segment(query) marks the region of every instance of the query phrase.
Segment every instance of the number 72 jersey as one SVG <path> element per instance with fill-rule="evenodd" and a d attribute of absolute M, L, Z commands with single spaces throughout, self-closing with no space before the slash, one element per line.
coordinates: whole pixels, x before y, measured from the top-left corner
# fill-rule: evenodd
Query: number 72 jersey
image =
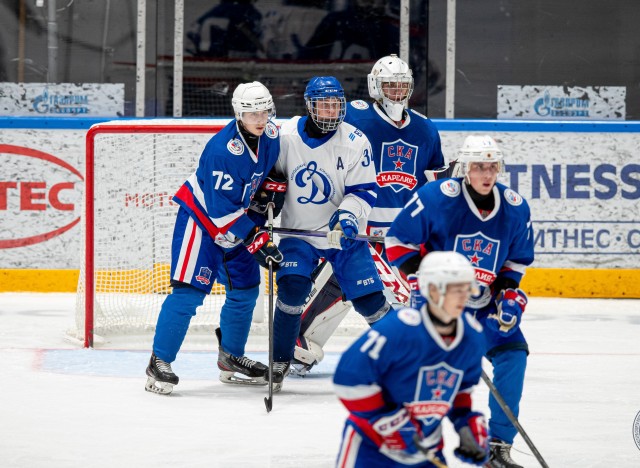
<path fill-rule="evenodd" d="M 223 236 L 229 231 L 240 240 L 244 239 L 255 224 L 247 216 L 246 211 L 255 193 L 277 160 L 280 150 L 279 131 L 274 123 L 268 122 L 264 133 L 259 139 L 256 154 L 251 150 L 239 130 L 235 119 L 226 126 L 208 142 L 200 158 L 198 168 L 180 188 L 174 197 L 175 201 L 185 209 L 199 226 L 224 247 L 231 247 L 235 244 Z"/>

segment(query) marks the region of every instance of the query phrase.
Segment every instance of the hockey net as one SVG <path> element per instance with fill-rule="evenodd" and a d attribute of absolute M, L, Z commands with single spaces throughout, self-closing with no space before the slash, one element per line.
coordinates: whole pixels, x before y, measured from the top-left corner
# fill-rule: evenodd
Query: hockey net
<path fill-rule="evenodd" d="M 200 155 L 208 140 L 228 122 L 220 119 L 210 120 L 163 119 L 107 122 L 95 125 L 87 132 L 86 148 L 85 222 L 83 230 L 84 244 L 76 302 L 76 336 L 87 347 L 93 346 L 95 337 L 130 335 L 149 335 L 153 333 L 162 303 L 171 290 L 169 285 L 172 231 L 178 207 L 171 197 L 197 166 Z M 224 288 L 215 283 L 212 291 L 191 321 L 188 335 L 205 332 L 210 337 L 219 323 L 220 311 L 225 299 Z M 252 325 L 252 332 L 267 334 L 268 290 L 265 271 Z M 337 334 L 354 334 L 362 330 L 364 321 L 352 311 Z"/>

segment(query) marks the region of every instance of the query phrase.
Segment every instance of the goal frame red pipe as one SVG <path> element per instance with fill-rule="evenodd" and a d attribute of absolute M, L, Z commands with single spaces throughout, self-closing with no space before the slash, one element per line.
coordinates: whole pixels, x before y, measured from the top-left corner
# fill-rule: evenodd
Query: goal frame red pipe
<path fill-rule="evenodd" d="M 94 198 L 95 194 L 94 177 L 94 169 L 95 157 L 94 144 L 97 134 L 138 133 L 158 133 L 159 128 L 164 133 L 174 133 L 178 134 L 191 133 L 204 133 L 211 132 L 212 136 L 224 128 L 224 125 L 216 124 L 188 124 L 184 125 L 164 123 L 160 121 L 156 124 L 147 124 L 135 125 L 136 120 L 131 120 L 129 124 L 125 123 L 117 124 L 95 124 L 87 132 L 86 138 L 85 171 L 85 313 L 84 348 L 93 348 L 94 338 L 95 270 L 94 253 Z"/>

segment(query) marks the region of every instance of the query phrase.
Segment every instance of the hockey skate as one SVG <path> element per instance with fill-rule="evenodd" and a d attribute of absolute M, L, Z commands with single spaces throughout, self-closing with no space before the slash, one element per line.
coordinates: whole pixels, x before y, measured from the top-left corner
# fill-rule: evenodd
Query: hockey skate
<path fill-rule="evenodd" d="M 237 357 L 223 350 L 221 344 L 221 331 L 218 327 L 215 332 L 220 344 L 217 364 L 220 371 L 220 381 L 227 384 L 252 385 L 267 385 L 267 377 L 268 367 L 260 362 L 253 360 L 245 356 Z"/>
<path fill-rule="evenodd" d="M 490 456 L 489 460 L 485 465 L 486 468 L 524 468 L 515 462 L 510 455 L 510 450 L 512 445 L 495 438 L 490 441 Z"/>
<path fill-rule="evenodd" d="M 273 362 L 272 369 L 273 387 L 273 391 L 277 392 L 281 390 L 284 378 L 289 374 L 290 366 L 290 362 Z M 266 375 L 268 376 L 268 371 Z"/>
<path fill-rule="evenodd" d="M 174 386 L 178 384 L 180 378 L 172 372 L 171 364 L 160 359 L 153 353 L 146 371 L 148 378 L 145 386 L 145 390 L 151 392 L 164 395 L 169 395 L 172 391 Z"/>

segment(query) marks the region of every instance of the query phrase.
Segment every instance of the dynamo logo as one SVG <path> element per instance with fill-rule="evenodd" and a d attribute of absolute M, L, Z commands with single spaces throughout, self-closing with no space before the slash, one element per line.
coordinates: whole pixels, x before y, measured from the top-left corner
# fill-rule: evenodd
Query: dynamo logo
<path fill-rule="evenodd" d="M 293 179 L 297 187 L 301 189 L 307 189 L 307 196 L 302 195 L 297 198 L 297 202 L 301 204 L 314 204 L 319 205 L 324 204 L 333 198 L 335 191 L 330 178 L 323 169 L 319 168 L 315 161 L 311 161 L 305 166 L 300 166 L 295 169 Z"/>

